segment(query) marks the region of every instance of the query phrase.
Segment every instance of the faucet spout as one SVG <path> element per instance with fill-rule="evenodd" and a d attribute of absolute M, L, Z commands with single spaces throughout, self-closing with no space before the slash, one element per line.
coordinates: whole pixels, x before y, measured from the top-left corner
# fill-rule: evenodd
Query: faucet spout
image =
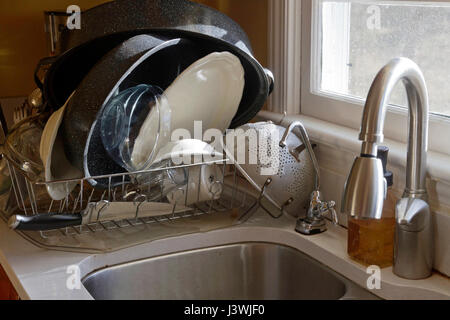
<path fill-rule="evenodd" d="M 342 211 L 351 216 L 358 219 L 381 219 L 387 190 L 386 181 L 383 175 L 381 160 L 377 159 L 377 145 L 383 141 L 383 130 L 387 105 L 393 89 L 400 81 L 404 83 L 408 98 L 409 128 L 407 159 L 406 186 L 403 197 L 398 202 L 395 209 L 396 223 L 394 247 L 394 273 L 408 279 L 422 279 L 431 275 L 433 255 L 433 244 L 430 209 L 427 202 L 426 179 L 426 163 L 428 132 L 428 93 L 423 75 L 418 66 L 411 60 L 404 58 L 396 58 L 386 65 L 377 75 L 370 89 L 364 110 L 359 138 L 362 142 L 361 154 L 355 161 L 346 182 L 343 196 Z"/>
<path fill-rule="evenodd" d="M 409 115 L 409 132 L 407 162 L 406 183 L 405 196 L 424 198 L 426 197 L 425 179 L 426 173 L 426 159 L 428 135 L 428 92 L 422 72 L 414 62 L 406 58 L 395 58 L 379 72 L 372 85 L 367 98 L 362 119 L 362 125 L 359 139 L 363 141 L 362 146 L 361 154 L 366 156 L 377 157 L 377 144 L 384 142 L 383 130 L 386 111 L 386 107 L 392 92 L 397 83 L 401 81 L 404 83 L 407 94 Z"/>

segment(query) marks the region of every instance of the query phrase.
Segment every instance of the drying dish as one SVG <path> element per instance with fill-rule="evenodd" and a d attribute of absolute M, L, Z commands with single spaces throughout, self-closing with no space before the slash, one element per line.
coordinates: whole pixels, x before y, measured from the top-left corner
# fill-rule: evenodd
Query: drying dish
<path fill-rule="evenodd" d="M 169 105 L 160 88 L 147 85 L 140 85 L 125 90 L 110 100 L 104 108 L 100 118 L 101 136 L 103 145 L 110 156 L 115 162 L 131 172 L 141 171 L 149 167 L 160 146 L 166 145 L 170 139 L 170 129 L 171 111 Z"/>
<path fill-rule="evenodd" d="M 179 74 L 180 70 L 183 70 L 200 58 L 201 54 L 193 43 L 180 39 L 175 39 L 163 42 L 150 36 L 142 35 L 127 40 L 105 56 L 89 73 L 78 88 L 75 95 L 70 99 L 64 118 L 62 127 L 66 154 L 70 162 L 79 169 L 83 170 L 86 177 L 91 177 L 126 172 L 124 168 L 111 159 L 103 144 L 101 136 L 101 116 L 104 108 L 110 100 L 125 90 L 138 84 L 149 84 L 162 88 L 167 88 Z M 98 187 L 107 187 L 108 179 L 91 179 L 90 183 Z M 119 182 L 113 179 L 112 183 Z"/>
<path fill-rule="evenodd" d="M 218 152 L 209 144 L 203 141 L 194 139 L 182 139 L 184 140 L 173 141 L 161 148 L 152 165 L 152 169 L 165 167 L 182 166 L 187 166 L 174 169 L 166 170 L 167 176 L 163 179 L 165 194 L 170 203 L 175 204 L 183 204 L 188 206 L 196 203 L 221 198 L 223 175 L 216 165 L 205 165 L 199 166 L 194 164 L 205 163 L 210 163 L 223 160 L 223 153 Z M 189 167 L 191 164 L 196 166 Z"/>
<path fill-rule="evenodd" d="M 270 122 L 261 122 L 252 124 L 248 124 L 228 133 L 224 139 L 224 148 L 226 155 L 230 158 L 245 177 L 257 190 L 264 193 L 269 202 L 277 208 L 281 208 L 286 212 L 295 217 L 302 216 L 306 211 L 311 194 L 315 187 L 317 179 L 315 172 L 314 163 L 315 156 L 309 154 L 304 144 L 296 135 L 292 134 L 287 137 L 286 147 L 279 146 L 286 129 Z"/>
<path fill-rule="evenodd" d="M 167 89 L 163 94 L 158 87 L 147 85 L 140 85 L 128 89 L 113 97 L 106 105 L 99 116 L 102 142 L 109 155 L 115 162 L 131 172 L 144 170 L 149 167 L 151 163 L 164 159 L 154 159 L 161 146 L 167 154 L 176 145 L 168 144 L 171 134 L 177 136 L 176 129 L 182 129 L 181 136 L 185 135 L 186 129 L 190 136 L 194 136 L 194 127 L 197 120 L 204 130 L 217 129 L 221 135 L 229 126 L 238 108 L 242 95 L 245 81 L 243 68 L 238 58 L 227 52 L 210 54 L 196 61 L 180 74 Z M 198 144 L 191 141 L 186 143 L 180 142 L 176 147 L 190 147 L 183 152 L 195 151 Z"/>
<path fill-rule="evenodd" d="M 194 204 L 212 200 L 216 200 L 220 199 L 223 189 L 223 172 L 217 165 L 203 165 L 201 166 L 195 166 L 187 169 L 188 171 L 188 180 L 186 185 L 176 188 L 167 194 L 167 198 L 170 203 L 178 206 L 178 204 L 189 206 Z"/>
<path fill-rule="evenodd" d="M 209 144 L 203 141 L 195 139 L 182 139 L 184 140 L 171 141 L 162 148 L 159 151 L 151 167 L 158 167 L 158 164 L 166 160 L 171 160 L 174 165 L 181 165 L 183 164 L 188 165 L 203 162 L 217 161 L 223 159 L 223 154 L 217 151 Z"/>
<path fill-rule="evenodd" d="M 190 66 L 178 76 L 165 92 L 165 95 L 172 110 L 172 130 L 181 129 L 187 129 L 192 137 L 194 136 L 194 121 L 201 121 L 202 129 L 205 131 L 212 128 L 220 130 L 222 134 L 230 126 L 231 122 L 237 111 L 241 100 L 245 84 L 244 75 L 244 70 L 238 58 L 229 52 L 214 52 L 197 61 Z"/>
<path fill-rule="evenodd" d="M 82 172 L 70 164 L 65 155 L 62 137 L 58 133 L 66 107 L 65 105 L 52 114 L 48 120 L 41 136 L 40 147 L 39 153 L 45 170 L 45 181 L 67 180 L 81 178 L 82 176 Z M 74 182 L 54 183 L 46 184 L 47 191 L 53 200 L 62 200 L 73 190 L 78 183 L 78 181 L 72 181 Z"/>
<path fill-rule="evenodd" d="M 126 126 L 117 123 L 125 119 L 127 123 L 135 125 L 133 130 L 140 133 L 135 137 L 129 134 L 117 134 L 118 130 L 107 130 L 116 133 L 108 135 L 102 135 L 103 143 L 110 154 L 116 159 L 129 158 L 126 168 L 130 171 L 144 170 L 151 163 L 163 160 L 174 151 L 195 155 L 198 150 L 203 150 L 205 146 L 199 140 L 187 139 L 167 144 L 171 136 L 178 136 L 176 130 L 181 129 L 180 135 L 183 136 L 187 130 L 190 136 L 194 136 L 194 128 L 196 120 L 201 124 L 202 130 L 215 129 L 219 130 L 221 135 L 228 127 L 238 108 L 241 99 L 245 81 L 243 68 L 238 58 L 227 52 L 209 54 L 195 62 L 179 75 L 163 94 L 157 91 L 151 86 L 141 85 L 128 90 L 116 97 L 105 107 L 102 117 L 102 133 L 104 127 L 111 127 L 112 122 L 116 126 Z M 146 109 L 148 114 L 145 120 L 130 120 L 128 109 Z M 125 147 L 120 150 L 127 149 L 119 156 L 111 152 L 111 145 L 120 145 Z M 162 146 L 162 151 L 158 159 L 152 160 Z M 118 113 L 118 109 L 127 109 Z M 148 111 L 149 105 L 153 107 Z"/>
<path fill-rule="evenodd" d="M 11 184 L 13 188 L 9 190 L 11 195 L 12 190 L 25 190 L 22 194 L 20 199 L 25 203 L 30 203 L 36 197 L 48 199 L 48 193 L 45 187 L 39 185 L 33 190 L 33 194 L 30 194 L 28 181 L 42 181 L 43 179 L 45 170 L 39 154 L 39 147 L 41 138 L 48 115 L 39 114 L 25 119 L 13 126 L 7 136 L 4 144 L 1 149 L 4 154 L 3 159 L 9 171 L 9 176 L 15 183 Z M 7 203 L 8 208 L 14 207 L 15 200 Z M 6 206 L 3 210 L 8 210 Z M 14 198 L 10 197 L 11 201 Z"/>
<path fill-rule="evenodd" d="M 44 171 L 43 165 L 39 155 L 39 144 L 46 121 L 46 116 L 42 115 L 39 115 L 25 119 L 12 127 L 6 138 L 5 149 L 9 157 L 25 171 L 34 178 L 41 176 Z"/>
<path fill-rule="evenodd" d="M 143 35 L 142 36 L 131 38 L 120 45 L 113 50 L 100 62 L 92 69 L 77 89 L 74 95 L 68 100 L 66 110 L 61 128 L 64 141 L 66 154 L 70 162 L 76 167 L 83 171 L 83 161 L 86 145 L 91 127 L 95 123 L 99 109 L 100 109 L 109 95 L 113 95 L 112 91 L 118 89 L 115 89 L 117 81 L 123 77 L 125 73 L 130 72 L 136 62 L 148 53 L 152 49 L 161 45 L 165 42 L 159 38 Z M 117 170 L 120 167 L 114 163 L 108 162 L 104 162 L 104 167 Z M 101 146 L 97 152 L 102 152 Z M 101 140 L 99 135 L 98 139 Z"/>
<path fill-rule="evenodd" d="M 0 196 L 10 191 L 11 185 L 11 178 L 9 174 L 9 169 L 7 166 L 6 160 L 3 156 L 0 160 Z"/>

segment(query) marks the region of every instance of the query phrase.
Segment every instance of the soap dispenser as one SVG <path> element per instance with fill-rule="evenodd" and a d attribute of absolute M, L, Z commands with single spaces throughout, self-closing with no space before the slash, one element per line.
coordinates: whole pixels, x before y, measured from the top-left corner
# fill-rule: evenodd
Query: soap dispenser
<path fill-rule="evenodd" d="M 349 256 L 353 259 L 366 266 L 375 265 L 381 268 L 387 267 L 393 265 L 393 255 L 395 224 L 395 207 L 397 200 L 392 189 L 393 181 L 393 173 L 387 170 L 387 161 L 389 149 L 383 146 L 379 146 L 377 156 L 382 161 L 384 173 L 388 188 L 386 198 L 383 205 L 383 210 L 382 219 L 358 219 L 349 217 L 348 224 L 348 242 L 347 247 Z"/>

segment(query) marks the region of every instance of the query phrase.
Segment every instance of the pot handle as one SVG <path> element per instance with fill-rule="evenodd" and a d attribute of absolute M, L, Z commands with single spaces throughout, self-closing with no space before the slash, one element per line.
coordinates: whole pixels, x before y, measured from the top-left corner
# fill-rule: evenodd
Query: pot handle
<path fill-rule="evenodd" d="M 266 75 L 269 86 L 269 95 L 273 92 L 274 86 L 274 82 L 275 82 L 273 73 L 269 69 L 265 68 L 264 67 L 264 71 Z"/>
<path fill-rule="evenodd" d="M 43 84 L 40 79 L 38 74 L 42 69 L 44 66 L 48 66 L 52 64 L 57 60 L 58 56 L 53 56 L 49 57 L 46 57 L 41 59 L 38 63 L 35 69 L 34 74 L 34 80 L 39 89 L 43 92 Z"/>

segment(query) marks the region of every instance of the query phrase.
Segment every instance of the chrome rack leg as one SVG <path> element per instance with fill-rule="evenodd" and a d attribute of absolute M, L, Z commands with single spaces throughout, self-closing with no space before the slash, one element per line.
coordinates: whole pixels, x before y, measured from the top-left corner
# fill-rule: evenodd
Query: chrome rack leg
<path fill-rule="evenodd" d="M 258 203 L 262 209 L 263 208 L 272 218 L 276 219 L 280 219 L 283 214 L 283 210 L 285 206 L 284 204 L 282 208 L 281 207 L 280 214 L 277 216 L 273 215 L 271 211 L 264 207 L 264 206 L 261 201 L 265 196 L 265 191 L 267 187 L 271 184 L 273 180 L 270 178 L 268 178 L 264 184 L 262 188 L 261 192 L 258 198 Z"/>

